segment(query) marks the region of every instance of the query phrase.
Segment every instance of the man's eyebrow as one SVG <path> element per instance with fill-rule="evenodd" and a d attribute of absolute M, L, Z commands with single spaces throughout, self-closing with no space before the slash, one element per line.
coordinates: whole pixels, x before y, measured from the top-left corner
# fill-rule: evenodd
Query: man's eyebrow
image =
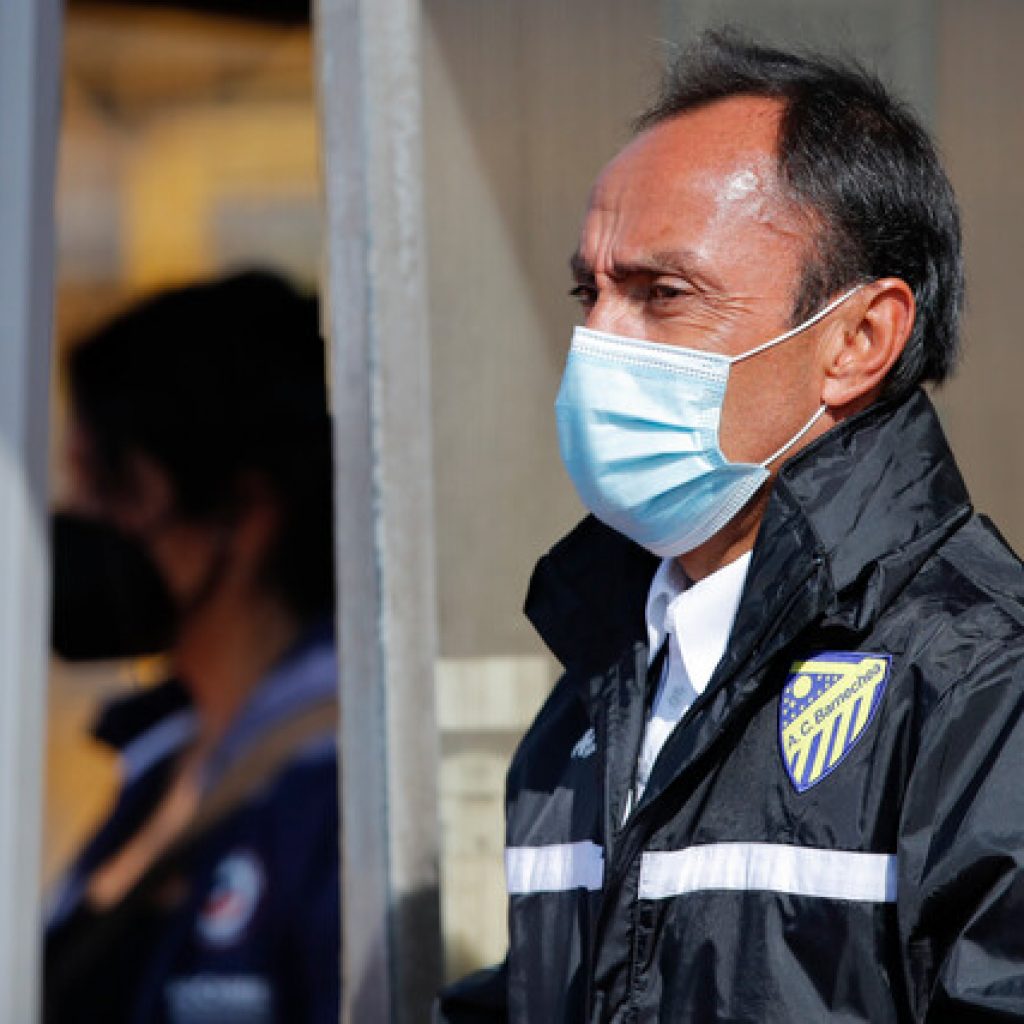
<path fill-rule="evenodd" d="M 662 250 L 634 260 L 627 260 L 616 264 L 613 271 L 617 275 L 624 275 L 632 273 L 669 273 L 681 275 L 697 283 L 707 280 L 707 275 L 700 269 L 700 262 L 696 255 L 689 250 Z M 577 250 L 570 256 L 569 265 L 573 277 L 578 280 L 589 280 L 593 278 L 593 270 L 588 260 Z"/>
<path fill-rule="evenodd" d="M 662 250 L 652 254 L 644 260 L 642 265 L 635 269 L 656 272 L 674 273 L 693 278 L 701 277 L 700 262 L 696 255 L 691 250 Z"/>
<path fill-rule="evenodd" d="M 574 279 L 579 280 L 591 279 L 593 275 L 592 269 L 589 264 L 579 251 L 575 250 L 569 258 L 569 265 L 570 271 Z"/>

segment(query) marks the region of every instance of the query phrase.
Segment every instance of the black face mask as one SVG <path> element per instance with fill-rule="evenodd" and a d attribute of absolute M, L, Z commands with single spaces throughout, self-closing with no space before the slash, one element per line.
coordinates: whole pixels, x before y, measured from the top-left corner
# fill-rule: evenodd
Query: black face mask
<path fill-rule="evenodd" d="M 129 658 L 166 652 L 173 640 L 179 616 L 165 583 L 142 545 L 104 522 L 69 513 L 57 513 L 52 516 L 53 578 L 51 639 L 53 650 L 64 659 L 76 661 Z"/>

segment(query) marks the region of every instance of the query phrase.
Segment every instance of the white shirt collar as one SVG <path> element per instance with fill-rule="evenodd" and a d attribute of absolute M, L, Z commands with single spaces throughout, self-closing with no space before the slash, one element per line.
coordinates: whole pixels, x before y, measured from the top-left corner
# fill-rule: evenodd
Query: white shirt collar
<path fill-rule="evenodd" d="M 654 658 L 667 637 L 671 622 L 690 681 L 697 693 L 703 692 L 718 663 L 724 654 L 742 593 L 752 553 L 747 553 L 703 579 L 691 584 L 676 559 L 663 559 L 652 581 L 646 607 L 650 660 Z"/>

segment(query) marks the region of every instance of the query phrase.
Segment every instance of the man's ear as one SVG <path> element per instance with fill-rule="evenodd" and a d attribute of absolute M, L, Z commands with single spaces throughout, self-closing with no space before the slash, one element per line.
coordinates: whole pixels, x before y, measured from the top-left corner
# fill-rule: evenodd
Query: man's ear
<path fill-rule="evenodd" d="M 867 406 L 877 397 L 889 371 L 902 353 L 913 327 L 916 307 L 913 292 L 906 282 L 898 278 L 883 278 L 864 286 L 848 303 L 845 313 L 825 336 L 822 343 L 823 369 L 822 402 L 842 417 Z"/>

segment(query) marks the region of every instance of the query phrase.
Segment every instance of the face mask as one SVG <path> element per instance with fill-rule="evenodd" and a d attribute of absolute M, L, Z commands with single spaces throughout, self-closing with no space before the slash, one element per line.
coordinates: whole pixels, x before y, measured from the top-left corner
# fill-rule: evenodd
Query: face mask
<path fill-rule="evenodd" d="M 59 512 L 52 517 L 53 577 L 51 641 L 54 651 L 64 659 L 74 661 L 130 658 L 167 651 L 175 634 L 176 612 L 166 585 L 142 545 L 103 521 Z"/>
<path fill-rule="evenodd" d="M 562 459 L 584 505 L 600 520 L 660 557 L 674 557 L 692 551 L 720 531 L 749 501 L 769 477 L 768 466 L 798 443 L 825 412 L 824 404 L 789 442 L 761 463 L 729 463 L 718 445 L 718 429 L 731 364 L 756 356 L 812 327 L 858 290 L 858 285 L 795 328 L 745 353 L 732 357 L 576 328 L 555 409 Z"/>
<path fill-rule="evenodd" d="M 53 573 L 51 645 L 56 654 L 69 661 L 128 659 L 169 651 L 183 624 L 206 604 L 221 583 L 228 566 L 230 546 L 225 532 L 205 574 L 187 601 L 175 600 L 142 543 L 103 521 L 70 513 L 55 513 L 52 518 Z"/>

